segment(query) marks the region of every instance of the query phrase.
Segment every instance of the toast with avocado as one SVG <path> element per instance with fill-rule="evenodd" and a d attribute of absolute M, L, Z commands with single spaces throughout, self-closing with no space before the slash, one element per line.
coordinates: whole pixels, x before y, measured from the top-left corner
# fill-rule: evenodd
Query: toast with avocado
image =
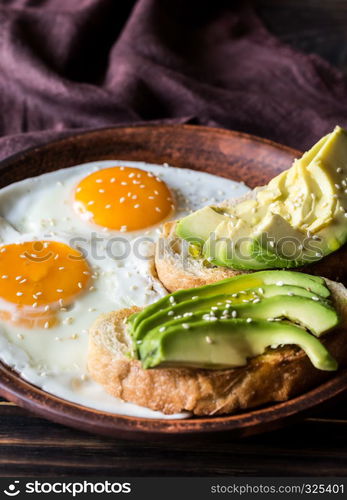
<path fill-rule="evenodd" d="M 347 290 L 340 284 L 314 276 L 296 272 L 277 270 L 245 274 L 200 287 L 177 291 L 142 309 L 135 307 L 102 315 L 91 328 L 89 338 L 88 367 L 91 377 L 115 397 L 168 414 L 188 411 L 195 415 L 216 415 L 234 412 L 276 401 L 282 401 L 301 393 L 324 380 L 340 366 L 347 365 Z"/>
<path fill-rule="evenodd" d="M 346 247 L 347 235 L 347 132 L 338 126 L 333 132 L 324 137 L 298 160 L 294 161 L 293 166 L 270 181 L 268 185 L 256 189 L 239 199 L 226 200 L 222 205 L 205 207 L 178 221 L 165 223 L 156 251 L 155 262 L 159 278 L 169 291 L 187 287 L 199 286 L 242 273 L 252 272 L 263 269 L 298 269 L 346 283 L 347 275 L 344 264 L 347 253 Z"/>

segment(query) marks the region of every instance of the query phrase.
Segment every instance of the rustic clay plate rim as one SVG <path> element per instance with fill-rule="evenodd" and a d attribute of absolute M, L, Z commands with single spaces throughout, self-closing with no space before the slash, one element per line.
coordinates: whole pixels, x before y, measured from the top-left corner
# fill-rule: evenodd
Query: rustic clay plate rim
<path fill-rule="evenodd" d="M 124 437 L 153 435 L 194 434 L 217 432 L 242 428 L 257 428 L 257 424 L 261 424 L 262 430 L 280 425 L 279 423 L 294 415 L 300 414 L 339 395 L 347 389 L 347 370 L 341 371 L 338 375 L 303 394 L 287 401 L 276 403 L 257 409 L 252 409 L 232 415 L 213 417 L 196 417 L 184 419 L 154 419 L 116 414 L 87 407 L 60 398 L 43 390 L 21 378 L 19 374 L 0 361 L 0 373 L 5 379 L 0 378 L 0 395 L 24 408 L 57 422 L 80 429 L 107 435 L 120 435 Z M 289 147 L 249 134 L 210 127 L 206 127 L 190 125 L 162 125 L 138 124 L 140 125 L 107 127 L 80 132 L 66 136 L 58 140 L 48 141 L 40 145 L 24 149 L 8 157 L 0 162 L 0 168 L 4 171 L 15 161 L 28 154 L 43 152 L 47 148 L 67 144 L 75 140 L 92 134 L 123 129 L 165 129 L 169 131 L 175 128 L 189 132 L 209 133 L 229 136 L 269 145 L 279 150 L 286 151 L 294 156 L 298 156 L 300 152 Z"/>

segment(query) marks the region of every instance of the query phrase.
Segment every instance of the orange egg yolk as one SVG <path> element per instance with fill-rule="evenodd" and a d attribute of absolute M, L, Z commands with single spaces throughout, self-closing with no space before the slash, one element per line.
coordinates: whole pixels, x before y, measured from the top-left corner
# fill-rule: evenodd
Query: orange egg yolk
<path fill-rule="evenodd" d="M 82 293 L 89 287 L 92 271 L 80 252 L 63 243 L 54 241 L 30 241 L 22 243 L 4 245 L 0 246 L 0 319 L 28 328 L 48 328 L 57 323 L 57 312 L 72 303 L 78 295 Z"/>
<path fill-rule="evenodd" d="M 95 224 L 112 230 L 129 231 L 140 230 L 157 224 L 164 219 L 172 212 L 174 205 L 172 194 L 166 184 L 151 173 L 137 168 L 123 167 L 112 167 L 95 172 L 84 178 L 75 189 L 74 196 L 74 206 L 78 213 Z"/>

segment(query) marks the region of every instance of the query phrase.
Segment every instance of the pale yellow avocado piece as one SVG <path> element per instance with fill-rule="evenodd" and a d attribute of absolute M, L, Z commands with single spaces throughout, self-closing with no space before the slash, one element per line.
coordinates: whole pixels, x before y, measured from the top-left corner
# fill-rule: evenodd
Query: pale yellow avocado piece
<path fill-rule="evenodd" d="M 222 262 L 226 259 L 230 258 L 231 252 L 238 252 L 243 255 L 249 253 L 248 249 L 250 242 L 249 234 L 252 230 L 252 226 L 247 221 L 240 219 L 233 221 L 229 219 L 221 222 L 207 240 L 204 245 L 203 250 L 204 255 L 208 255 L 210 260 L 217 263 Z"/>
<path fill-rule="evenodd" d="M 269 250 L 273 252 L 275 247 L 276 254 L 283 258 L 301 260 L 303 257 L 307 260 L 311 260 L 314 258 L 314 254 L 307 246 L 308 240 L 307 233 L 295 228 L 281 216 L 275 213 L 268 213 L 261 223 L 257 227 L 254 238 L 256 238 L 263 234 L 266 234 Z"/>
<path fill-rule="evenodd" d="M 247 239 L 252 243 L 244 243 L 247 247 L 246 258 L 241 255 L 223 260 L 226 254 L 227 241 L 220 243 L 215 262 L 219 265 L 225 265 L 238 269 L 250 269 L 269 268 L 259 252 L 264 233 L 274 239 L 275 254 L 277 247 L 276 243 L 284 235 L 298 239 L 298 246 L 302 245 L 302 237 L 311 240 L 310 251 L 317 260 L 342 246 L 347 240 L 347 132 L 340 127 L 336 127 L 334 131 L 324 137 L 299 159 L 294 161 L 292 167 L 271 180 L 268 185 L 258 189 L 252 200 L 246 200 L 233 207 L 225 209 L 223 214 L 215 213 L 204 220 L 193 215 L 189 216 L 196 224 L 190 222 L 183 236 L 183 223 L 177 233 L 186 240 L 189 232 L 196 233 L 203 231 L 205 244 L 203 253 L 205 257 L 213 259 L 209 254 L 213 238 L 211 234 L 214 225 L 214 236 L 232 240 L 230 244 L 235 246 L 238 239 Z M 283 256 L 278 255 L 279 259 L 273 267 L 289 267 L 306 263 L 284 262 Z M 199 226 L 198 232 L 195 226 Z"/>
<path fill-rule="evenodd" d="M 293 166 L 288 170 L 271 180 L 267 187 L 258 193 L 257 200 L 260 205 L 268 204 L 276 202 L 276 206 L 271 205 L 271 211 L 278 213 L 288 221 L 294 227 L 310 233 L 316 233 L 330 224 L 336 216 L 342 213 L 342 209 L 347 207 L 347 193 L 345 185 L 347 172 L 347 133 L 338 126 L 334 131 L 321 139 L 318 143 L 299 160 L 295 160 Z"/>

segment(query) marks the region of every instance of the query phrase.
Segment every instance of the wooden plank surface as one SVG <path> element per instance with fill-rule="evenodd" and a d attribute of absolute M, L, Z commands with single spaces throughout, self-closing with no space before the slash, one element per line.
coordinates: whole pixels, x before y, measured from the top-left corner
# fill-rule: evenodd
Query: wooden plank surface
<path fill-rule="evenodd" d="M 139 442 L 105 438 L 91 435 L 54 424 L 30 414 L 14 405 L 2 402 L 0 406 L 0 476 L 16 475 L 55 476 L 78 475 L 82 476 L 121 475 L 143 476 L 158 475 L 210 476 L 237 475 L 247 476 L 266 475 L 285 475 L 343 476 L 347 475 L 347 402 L 339 403 L 333 410 L 316 412 L 302 422 L 282 430 L 240 440 L 232 440 L 225 434 L 193 441 L 185 437 L 170 443 L 162 442 Z"/>
<path fill-rule="evenodd" d="M 143 442 L 115 440 L 90 435 L 54 424 L 32 415 L 10 403 L 0 400 L 0 476 L 31 475 L 37 476 L 62 475 L 100 476 L 105 475 L 243 475 L 247 476 L 262 475 L 282 475 L 347 476 L 347 401 L 336 404 L 328 410 L 316 411 L 303 421 L 286 429 L 237 441 L 231 439 L 226 435 L 192 441 L 185 437 L 169 444 L 162 442 Z M 256 0 L 257 9 L 267 27 L 284 41 L 307 53 L 317 53 L 347 73 L 347 0 Z"/>

